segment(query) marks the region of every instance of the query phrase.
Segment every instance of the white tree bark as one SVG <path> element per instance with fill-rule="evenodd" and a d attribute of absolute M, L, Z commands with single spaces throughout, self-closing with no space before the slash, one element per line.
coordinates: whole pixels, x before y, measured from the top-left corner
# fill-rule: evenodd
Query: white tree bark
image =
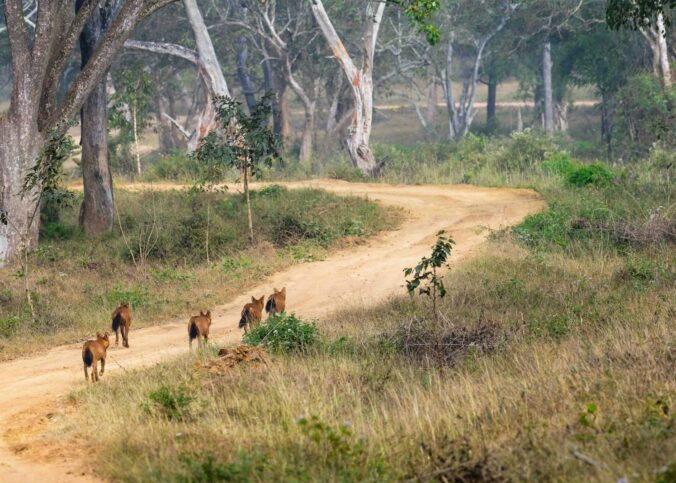
<path fill-rule="evenodd" d="M 542 64 L 543 89 L 544 91 L 544 128 L 547 133 L 553 133 L 554 129 L 554 111 L 553 100 L 552 77 L 551 41 L 547 40 L 543 45 Z"/>
<path fill-rule="evenodd" d="M 373 107 L 373 71 L 375 47 L 385 7 L 385 2 L 377 2 L 374 9 L 373 2 L 368 2 L 366 9 L 367 23 L 363 38 L 363 55 L 361 68 L 357 68 L 336 31 L 325 9 L 321 0 L 312 0 L 312 11 L 323 35 L 350 84 L 354 108 L 346 142 L 349 154 L 354 165 L 367 175 L 371 175 L 377 170 L 377 164 L 369 145 L 372 127 Z"/>
<path fill-rule="evenodd" d="M 663 14 L 659 13 L 657 17 L 656 28 L 651 27 L 647 28 L 642 28 L 640 31 L 646 39 L 651 49 L 653 56 L 652 65 L 654 74 L 661 82 L 666 87 L 670 87 L 672 83 L 671 76 L 671 72 L 669 58 L 669 52 L 666 34 L 666 29 Z"/>

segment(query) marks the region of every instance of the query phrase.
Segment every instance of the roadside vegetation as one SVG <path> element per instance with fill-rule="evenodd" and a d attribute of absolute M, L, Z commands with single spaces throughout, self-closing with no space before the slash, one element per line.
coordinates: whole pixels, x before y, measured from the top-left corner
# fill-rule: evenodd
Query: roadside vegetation
<path fill-rule="evenodd" d="M 391 156 L 383 174 L 384 180 L 430 181 L 444 171 L 450 180 L 481 184 L 535 187 L 545 197 L 549 207 L 515 227 L 492 235 L 484 254 L 450 271 L 443 280 L 447 295 L 436 302 L 436 314 L 428 297 L 399 295 L 376 307 L 353 307 L 320 321 L 303 321 L 293 316 L 277 318 L 248 335 L 244 341 L 269 351 L 272 358 L 266 365 L 239 365 L 219 371 L 203 371 L 188 357 L 170 361 L 153 370 L 142 370 L 72 394 L 93 434 L 99 434 L 103 449 L 97 457 L 109 477 L 129 481 L 318 481 L 381 481 L 402 479 L 460 481 L 564 480 L 569 481 L 672 481 L 676 472 L 676 387 L 673 379 L 676 308 L 676 219 L 672 175 L 673 153 L 655 146 L 645 159 L 621 166 L 577 160 L 553 141 L 528 131 L 499 141 L 473 137 L 455 144 L 440 162 L 434 144 Z M 201 355 L 208 361 L 219 361 L 213 351 Z M 167 409 L 147 411 L 148 405 Z"/>
<path fill-rule="evenodd" d="M 280 185 L 271 185 L 251 193 L 256 231 L 255 245 L 248 242 L 246 205 L 242 195 L 191 190 L 149 191 L 137 192 L 116 190 L 115 197 L 119 215 L 113 233 L 100 239 L 87 238 L 78 227 L 79 196 L 71 192 L 68 203 L 48 203 L 43 204 L 40 246 L 30 254 L 29 285 L 36 313 L 33 319 L 26 303 L 23 274 L 18 265 L 0 288 L 0 360 L 25 355 L 40 348 L 79 340 L 109 325 L 110 312 L 121 301 L 131 302 L 135 329 L 224 302 L 243 288 L 291 264 L 321 259 L 332 249 L 357 243 L 378 232 L 397 225 L 400 215 L 397 210 L 384 208 L 364 198 L 346 198 L 315 189 L 288 190 Z"/>

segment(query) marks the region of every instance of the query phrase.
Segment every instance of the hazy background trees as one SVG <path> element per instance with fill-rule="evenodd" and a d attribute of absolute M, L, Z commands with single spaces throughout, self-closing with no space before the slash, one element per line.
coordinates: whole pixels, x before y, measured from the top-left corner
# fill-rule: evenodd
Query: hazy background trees
<path fill-rule="evenodd" d="M 647 152 L 653 144 L 670 142 L 673 113 L 670 63 L 674 60 L 673 2 L 652 1 L 626 2 L 598 0 L 446 0 L 438 4 L 422 0 L 339 2 L 328 0 L 199 0 L 130 2 L 122 0 L 60 2 L 5 0 L 0 15 L 0 187 L 0 209 L 9 223 L 0 226 L 0 261 L 16 252 L 19 232 L 27 232 L 25 213 L 31 204 L 14 190 L 39 153 L 48 132 L 81 115 L 80 126 L 70 128 L 73 135 L 81 134 L 82 152 L 68 172 L 85 183 L 80 226 L 91 236 L 111 230 L 114 221 L 113 176 L 144 177 L 157 170 L 178 171 L 194 162 L 187 156 L 218 125 L 212 100 L 215 95 L 241 100 L 251 110 L 266 92 L 272 92 L 270 125 L 285 147 L 285 172 L 325 174 L 332 160 L 345 159 L 362 175 L 373 176 L 388 162 L 372 142 L 458 141 L 472 134 L 505 135 L 528 128 L 601 146 L 593 155 L 624 163 Z"/>

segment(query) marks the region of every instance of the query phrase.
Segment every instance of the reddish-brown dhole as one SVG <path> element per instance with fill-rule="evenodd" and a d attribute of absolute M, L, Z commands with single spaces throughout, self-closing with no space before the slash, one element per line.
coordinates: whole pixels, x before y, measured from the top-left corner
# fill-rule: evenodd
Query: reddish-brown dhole
<path fill-rule="evenodd" d="M 103 334 L 97 333 L 97 338 L 94 340 L 89 340 L 84 343 L 82 351 L 82 357 L 84 368 L 85 379 L 89 381 L 88 367 L 92 368 L 91 378 L 92 382 L 96 382 L 99 380 L 99 376 L 104 374 L 107 350 L 110 344 L 108 334 L 107 332 Z M 97 364 L 100 360 L 101 366 L 100 375 L 97 371 Z"/>
<path fill-rule="evenodd" d="M 259 325 L 261 321 L 264 304 L 264 300 L 265 296 L 262 296 L 259 300 L 252 296 L 251 298 L 251 302 L 245 305 L 241 313 L 241 318 L 239 322 L 239 329 L 243 328 L 246 332 L 250 329 Z"/>
<path fill-rule="evenodd" d="M 192 350 L 192 343 L 194 339 L 198 339 L 198 347 L 202 347 L 203 341 L 206 343 L 208 339 L 211 322 L 211 313 L 208 309 L 206 313 L 200 311 L 200 315 L 192 316 L 190 319 L 188 324 L 189 344 L 190 350 Z"/>
<path fill-rule="evenodd" d="M 118 331 L 121 333 L 123 341 L 123 346 L 129 348 L 129 342 L 128 337 L 131 324 L 131 311 L 129 303 L 121 302 L 119 306 L 112 312 L 112 329 L 115 333 L 116 337 L 116 347 L 119 343 L 119 336 Z"/>

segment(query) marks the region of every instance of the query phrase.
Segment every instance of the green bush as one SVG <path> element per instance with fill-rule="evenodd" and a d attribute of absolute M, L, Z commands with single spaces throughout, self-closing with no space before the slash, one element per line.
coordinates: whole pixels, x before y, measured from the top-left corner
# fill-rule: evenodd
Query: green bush
<path fill-rule="evenodd" d="M 149 297 L 148 288 L 141 286 L 133 288 L 125 288 L 120 284 L 116 284 L 104 295 L 108 306 L 116 305 L 121 302 L 125 302 L 131 304 L 132 307 L 139 307 L 145 305 Z"/>
<path fill-rule="evenodd" d="M 588 165 L 584 165 L 571 169 L 566 176 L 567 181 L 570 185 L 580 187 L 591 185 L 596 186 L 606 186 L 612 182 L 614 175 L 606 166 L 599 164 L 590 164 Z"/>
<path fill-rule="evenodd" d="M 559 151 L 552 154 L 542 162 L 541 167 L 544 172 L 554 174 L 561 176 L 567 176 L 575 169 L 577 165 L 568 153 L 563 151 Z"/>
<path fill-rule="evenodd" d="M 159 158 L 149 166 L 146 173 L 146 177 L 153 179 L 161 179 L 183 181 L 196 179 L 199 174 L 199 165 L 195 158 L 187 155 L 183 152 L 178 151 L 171 154 Z"/>
<path fill-rule="evenodd" d="M 540 164 L 558 150 L 549 138 L 545 136 L 539 135 L 529 130 L 522 132 L 516 132 L 511 135 L 510 141 L 506 144 L 505 149 L 498 154 L 496 161 L 496 168 L 501 171 L 525 172 Z"/>
<path fill-rule="evenodd" d="M 243 341 L 248 344 L 263 347 L 274 352 L 283 353 L 298 352 L 303 351 L 319 342 L 319 334 L 315 323 L 307 323 L 297 318 L 292 314 L 280 314 L 269 318 L 267 322 L 251 330 L 243 336 Z"/>
<path fill-rule="evenodd" d="M 676 132 L 673 127 L 676 123 L 676 87 L 665 89 L 653 75 L 647 74 L 642 74 L 630 78 L 617 95 L 615 114 L 616 121 L 613 134 L 614 144 L 618 154 L 627 159 L 638 159 L 644 157 L 650 150 L 654 144 L 659 142 L 664 149 L 671 150 L 676 146 Z"/>
<path fill-rule="evenodd" d="M 169 386 L 163 385 L 157 389 L 150 392 L 148 396 L 149 402 L 142 403 L 142 409 L 149 414 L 158 415 L 170 420 L 186 420 L 190 415 L 190 406 L 196 398 L 188 394 L 188 390 L 183 385 L 175 388 Z"/>

